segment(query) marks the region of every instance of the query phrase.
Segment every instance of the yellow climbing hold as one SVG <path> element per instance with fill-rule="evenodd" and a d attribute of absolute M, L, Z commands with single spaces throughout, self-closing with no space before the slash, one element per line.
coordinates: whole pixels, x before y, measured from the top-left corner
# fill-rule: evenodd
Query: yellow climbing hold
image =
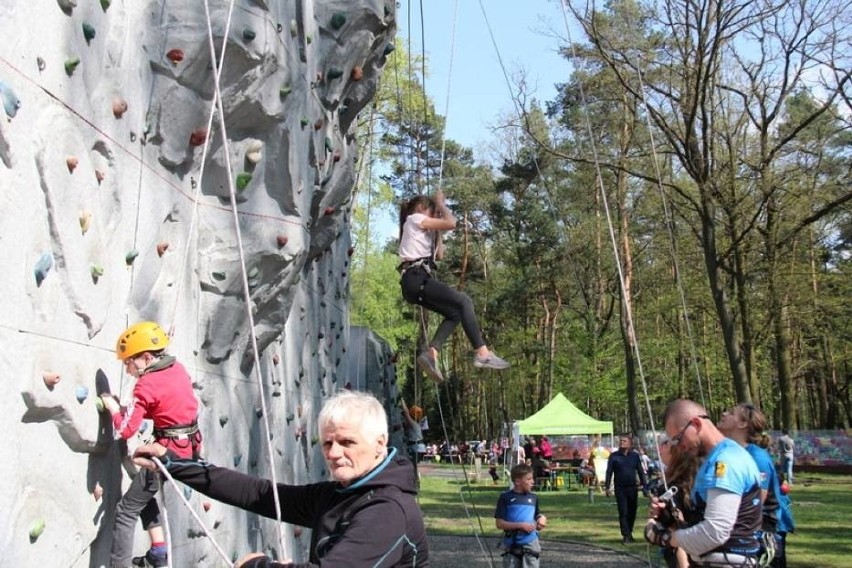
<path fill-rule="evenodd" d="M 43 519 L 34 520 L 30 526 L 29 535 L 31 540 L 34 541 L 40 537 L 43 533 L 45 529 L 46 525 L 45 521 Z"/>
<path fill-rule="evenodd" d="M 79 222 L 82 234 L 85 235 L 89 230 L 92 218 L 92 213 L 86 210 L 81 212 L 79 218 Z"/>

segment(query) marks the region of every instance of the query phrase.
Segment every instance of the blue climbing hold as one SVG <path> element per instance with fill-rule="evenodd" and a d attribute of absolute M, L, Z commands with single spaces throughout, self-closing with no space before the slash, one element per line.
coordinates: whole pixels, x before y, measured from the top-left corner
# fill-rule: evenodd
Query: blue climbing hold
<path fill-rule="evenodd" d="M 14 118 L 21 105 L 20 99 L 16 95 L 10 86 L 0 80 L 0 98 L 2 98 L 2 102 L 6 115 L 10 118 Z"/>
<path fill-rule="evenodd" d="M 89 389 L 83 385 L 79 385 L 76 389 L 75 394 L 76 400 L 77 398 L 78 403 L 82 404 L 87 398 L 89 393 Z"/>
<path fill-rule="evenodd" d="M 34 270 L 34 275 L 37 286 L 40 286 L 46 277 L 53 264 L 53 259 L 51 253 L 47 252 L 44 252 L 36 263 Z"/>
<path fill-rule="evenodd" d="M 236 454 L 233 459 L 233 461 L 234 467 L 238 467 L 242 459 L 242 454 Z"/>
<path fill-rule="evenodd" d="M 183 489 L 183 493 L 184 497 L 187 501 L 189 500 L 192 494 L 192 489 L 188 486 L 184 485 Z"/>

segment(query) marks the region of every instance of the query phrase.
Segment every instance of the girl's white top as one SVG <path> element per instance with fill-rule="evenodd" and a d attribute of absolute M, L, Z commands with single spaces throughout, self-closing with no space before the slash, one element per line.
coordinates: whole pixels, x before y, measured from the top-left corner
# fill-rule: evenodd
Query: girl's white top
<path fill-rule="evenodd" d="M 422 213 L 413 213 L 407 217 L 403 227 L 403 231 L 399 246 L 398 252 L 402 261 L 411 261 L 426 257 L 431 257 L 433 244 L 435 235 L 435 231 L 422 229 L 421 222 L 428 217 Z"/>

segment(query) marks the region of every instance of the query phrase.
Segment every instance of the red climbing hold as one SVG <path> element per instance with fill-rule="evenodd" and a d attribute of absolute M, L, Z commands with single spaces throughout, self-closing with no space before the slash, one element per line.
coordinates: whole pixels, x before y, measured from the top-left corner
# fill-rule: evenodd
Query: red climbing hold
<path fill-rule="evenodd" d="M 172 63 L 176 65 L 184 59 L 184 54 L 183 50 L 175 48 L 168 51 L 166 56 Z"/>
<path fill-rule="evenodd" d="M 202 506 L 205 512 L 208 512 L 212 506 L 212 503 L 209 501 L 204 501 L 202 504 Z"/>
<path fill-rule="evenodd" d="M 354 81 L 360 81 L 363 77 L 363 68 L 360 66 L 354 66 L 351 71 L 350 78 Z"/>
<path fill-rule="evenodd" d="M 191 146 L 201 146 L 206 142 L 208 133 L 206 129 L 202 128 L 194 130 L 191 134 L 189 141 Z"/>
<path fill-rule="evenodd" d="M 112 105 L 112 111 L 116 119 L 120 119 L 127 110 L 128 106 L 127 102 L 122 98 L 114 98 Z"/>
<path fill-rule="evenodd" d="M 77 166 L 79 162 L 77 158 L 73 156 L 70 156 L 66 158 L 66 164 L 69 171 L 69 173 L 73 173 Z"/>
<path fill-rule="evenodd" d="M 321 119 L 318 119 L 314 124 L 314 128 L 315 130 L 319 130 L 323 127 L 324 123 L 324 121 L 321 117 Z"/>
<path fill-rule="evenodd" d="M 347 256 L 351 257 L 353 254 L 355 250 L 355 247 L 349 247 L 347 251 Z"/>
<path fill-rule="evenodd" d="M 288 241 L 288 237 L 284 235 L 278 235 L 276 238 L 277 243 L 279 248 L 285 247 Z"/>
<path fill-rule="evenodd" d="M 105 178 L 106 174 L 101 170 L 95 170 L 95 176 L 97 181 L 99 185 L 102 183 Z"/>
<path fill-rule="evenodd" d="M 157 244 L 156 248 L 158 256 L 162 257 L 166 251 L 169 247 L 169 243 L 167 242 L 161 242 Z"/>
<path fill-rule="evenodd" d="M 272 361 L 274 365 L 278 365 L 280 361 L 280 357 L 277 353 L 273 355 L 272 360 Z"/>
<path fill-rule="evenodd" d="M 335 208 L 333 207 L 326 207 L 324 210 L 324 214 L 325 216 L 329 216 L 335 213 Z"/>
<path fill-rule="evenodd" d="M 57 373 L 53 372 L 44 372 L 42 376 L 44 382 L 47 388 L 52 391 L 56 384 L 61 380 L 61 376 Z"/>

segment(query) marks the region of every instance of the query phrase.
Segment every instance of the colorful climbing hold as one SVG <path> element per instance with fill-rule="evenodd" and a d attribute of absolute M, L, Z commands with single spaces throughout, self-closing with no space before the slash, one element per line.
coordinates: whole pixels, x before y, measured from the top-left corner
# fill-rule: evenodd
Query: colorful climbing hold
<path fill-rule="evenodd" d="M 287 97 L 292 91 L 292 87 L 288 86 L 290 85 L 285 85 L 279 89 L 279 95 L 281 99 L 283 99 Z"/>
<path fill-rule="evenodd" d="M 276 241 L 279 248 L 285 247 L 288 241 L 288 237 L 284 235 L 279 234 L 276 238 Z"/>
<path fill-rule="evenodd" d="M 77 6 L 77 0 L 57 0 L 58 4 L 63 11 L 67 13 Z"/>
<path fill-rule="evenodd" d="M 99 396 L 94 399 L 95 406 L 97 410 L 99 413 L 104 411 L 105 410 L 105 406 L 103 402 L 103 399 Z"/>
<path fill-rule="evenodd" d="M 46 68 L 46 63 L 44 59 L 42 57 L 38 56 L 36 59 L 37 65 L 38 70 L 41 72 Z"/>
<path fill-rule="evenodd" d="M 234 467 L 238 467 L 242 459 L 242 454 L 236 454 L 233 459 L 233 463 Z"/>
<path fill-rule="evenodd" d="M 96 481 L 95 485 L 92 492 L 92 496 L 97 503 L 102 497 L 104 492 L 103 488 L 100 484 L 100 483 Z"/>
<path fill-rule="evenodd" d="M 29 534 L 30 540 L 34 542 L 36 540 L 42 535 L 45 529 L 46 525 L 45 521 L 43 519 L 39 519 L 32 522 L 29 529 Z"/>
<path fill-rule="evenodd" d="M 192 493 L 192 489 L 189 486 L 185 485 L 183 487 L 183 492 L 184 498 L 188 501 L 191 497 Z"/>
<path fill-rule="evenodd" d="M 90 272 L 93 282 L 97 285 L 98 280 L 104 273 L 104 267 L 95 264 L 90 267 Z"/>
<path fill-rule="evenodd" d="M 247 187 L 250 182 L 252 178 L 251 174 L 246 172 L 242 172 L 237 175 L 236 182 L 236 189 L 241 192 Z"/>
<path fill-rule="evenodd" d="M 156 245 L 156 250 L 159 257 L 162 257 L 166 251 L 169 247 L 169 243 L 167 242 L 161 242 Z"/>
<path fill-rule="evenodd" d="M 255 409 L 255 413 L 257 417 L 257 418 L 261 418 L 263 415 L 263 411 L 262 407 L 256 407 Z"/>
<path fill-rule="evenodd" d="M 57 383 L 61 380 L 61 376 L 57 373 L 53 372 L 43 372 L 42 377 L 43 381 L 48 390 L 52 391 Z"/>
<path fill-rule="evenodd" d="M 69 173 L 73 173 L 77 166 L 79 162 L 77 158 L 73 156 L 70 156 L 66 158 L 66 165 L 68 169 Z"/>
<path fill-rule="evenodd" d="M 330 206 L 324 209 L 324 215 L 327 216 L 333 215 L 335 212 L 335 208 Z"/>
<path fill-rule="evenodd" d="M 346 22 L 346 16 L 342 13 L 338 12 L 334 13 L 331 19 L 331 27 L 336 30 L 339 30 Z"/>
<path fill-rule="evenodd" d="M 306 43 L 309 45 L 311 44 L 313 39 L 311 34 L 307 34 L 305 38 L 306 39 Z"/>
<path fill-rule="evenodd" d="M 363 77 L 363 68 L 360 66 L 354 66 L 350 73 L 350 78 L 354 81 L 360 81 Z"/>
<path fill-rule="evenodd" d="M 323 127 L 324 123 L 324 119 L 320 117 L 314 124 L 314 129 L 318 131 L 319 130 Z"/>
<path fill-rule="evenodd" d="M 330 68 L 327 73 L 326 76 L 328 80 L 333 80 L 342 77 L 343 73 L 342 69 L 336 68 Z"/>
<path fill-rule="evenodd" d="M 223 427 L 228 423 L 229 419 L 230 418 L 226 415 L 220 415 L 219 420 L 220 426 Z"/>
<path fill-rule="evenodd" d="M 135 260 L 138 256 L 139 255 L 139 251 L 134 249 L 125 254 L 125 259 L 126 265 L 129 266 L 133 265 L 133 264 Z"/>
<path fill-rule="evenodd" d="M 244 28 L 242 35 L 245 41 L 249 42 L 253 41 L 256 37 L 256 33 L 253 29 L 246 28 L 245 30 Z"/>
<path fill-rule="evenodd" d="M 274 365 L 278 365 L 280 361 L 280 357 L 279 354 L 275 353 L 277 354 L 273 354 L 272 358 L 272 362 Z"/>
<path fill-rule="evenodd" d="M 202 504 L 202 508 L 203 508 L 205 512 L 209 512 L 212 506 L 212 503 L 209 501 L 204 501 Z"/>
<path fill-rule="evenodd" d="M 90 227 L 92 217 L 92 213 L 84 209 L 80 214 L 79 218 L 79 222 L 82 234 L 85 235 L 88 231 Z"/>
<path fill-rule="evenodd" d="M 113 113 L 116 119 L 120 119 L 127 110 L 128 109 L 128 105 L 125 99 L 117 97 L 113 99 L 112 108 Z"/>
<path fill-rule="evenodd" d="M 293 526 L 293 533 L 294 537 L 298 538 L 303 534 L 303 530 L 302 527 L 297 526 Z"/>
<path fill-rule="evenodd" d="M 21 101 L 16 95 L 10 86 L 0 80 L 0 98 L 2 98 L 2 102 L 6 115 L 10 118 L 14 118 L 21 105 Z"/>
<path fill-rule="evenodd" d="M 96 31 L 93 25 L 87 22 L 82 22 L 82 29 L 84 37 L 87 43 L 89 43 L 94 39 L 96 35 Z"/>
<path fill-rule="evenodd" d="M 53 259 L 50 252 L 44 252 L 37 261 L 34 268 L 34 275 L 37 286 L 40 286 L 46 277 L 53 263 Z"/>
<path fill-rule="evenodd" d="M 170 50 L 166 53 L 166 57 L 172 62 L 172 64 L 176 65 L 181 62 L 184 58 L 184 54 L 183 50 L 176 48 Z"/>
<path fill-rule="evenodd" d="M 327 152 L 332 152 L 333 150 L 333 142 L 331 138 L 330 137 L 326 137 L 324 141 L 325 148 Z"/>
<path fill-rule="evenodd" d="M 214 280 L 221 281 L 225 280 L 227 274 L 223 271 L 214 271 L 210 274 Z"/>
<path fill-rule="evenodd" d="M 298 27 L 297 23 L 295 19 L 291 19 L 289 26 L 291 37 L 296 37 L 296 36 L 298 32 Z"/>
<path fill-rule="evenodd" d="M 307 118 L 304 118 L 300 119 L 300 124 L 303 130 L 309 123 L 309 121 Z"/>
<path fill-rule="evenodd" d="M 208 132 L 206 128 L 200 128 L 195 130 L 191 133 L 189 141 L 190 145 L 195 146 L 200 146 L 204 144 L 207 140 Z"/>
<path fill-rule="evenodd" d="M 387 43 L 383 51 L 383 56 L 387 56 L 395 50 L 395 45 L 392 43 Z"/>
<path fill-rule="evenodd" d="M 80 57 L 71 57 L 66 60 L 64 64 L 65 71 L 68 76 L 74 75 L 73 74 L 80 62 Z"/>
<path fill-rule="evenodd" d="M 351 247 L 349 247 L 347 251 L 347 256 L 350 257 L 352 256 L 355 250 L 355 247 L 353 246 Z"/>
<path fill-rule="evenodd" d="M 89 388 L 83 385 L 77 385 L 75 392 L 75 396 L 78 402 L 78 403 L 82 404 L 88 397 L 89 392 Z"/>
<path fill-rule="evenodd" d="M 110 6 L 112 0 L 100 0 L 100 4 L 102 8 L 103 11 L 106 12 Z"/>

